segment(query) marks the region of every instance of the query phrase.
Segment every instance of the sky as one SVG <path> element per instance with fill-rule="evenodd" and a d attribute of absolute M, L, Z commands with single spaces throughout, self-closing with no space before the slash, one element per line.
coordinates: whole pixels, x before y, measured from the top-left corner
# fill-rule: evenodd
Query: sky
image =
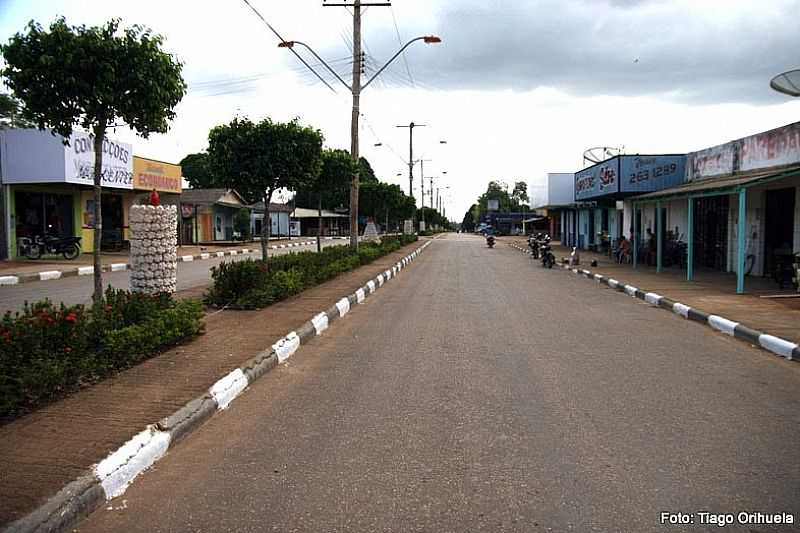
<path fill-rule="evenodd" d="M 442 44 L 414 43 L 361 93 L 360 150 L 383 181 L 399 184 L 408 192 L 409 129 L 395 127 L 415 122 L 413 160 L 423 159 L 426 193 L 433 175 L 449 218 L 458 220 L 492 180 L 527 181 L 534 206 L 545 201 L 543 185 L 547 172 L 574 172 L 583 168 L 583 151 L 594 146 L 624 147 L 625 153 L 683 153 L 700 149 L 800 120 L 800 102 L 770 90 L 768 81 L 779 72 L 800 67 L 800 32 L 795 31 L 799 0 L 394 0 L 391 7 L 366 7 L 363 17 L 363 42 L 366 58 L 365 82 L 406 42 L 420 35 L 439 35 Z M 61 14 L 72 25 L 96 25 L 116 16 L 124 25 L 141 24 L 166 37 L 166 49 L 184 64 L 183 73 L 189 87 L 168 133 L 142 139 L 123 127 L 111 135 L 133 144 L 137 155 L 178 163 L 185 155 L 206 149 L 209 129 L 240 115 L 284 121 L 294 118 L 323 131 L 327 147 L 350 149 L 351 98 L 348 90 L 311 56 L 299 51 L 337 92 L 325 87 L 289 50 L 277 47 L 279 40 L 242 0 L 192 1 L 0 0 L 0 42 L 5 42 L 32 19 L 46 26 Z M 334 0 L 249 0 L 284 39 L 306 42 L 349 84 L 352 77 L 352 14 L 348 8 L 322 5 Z M 414 166 L 415 196 L 419 199 L 420 164 Z"/>

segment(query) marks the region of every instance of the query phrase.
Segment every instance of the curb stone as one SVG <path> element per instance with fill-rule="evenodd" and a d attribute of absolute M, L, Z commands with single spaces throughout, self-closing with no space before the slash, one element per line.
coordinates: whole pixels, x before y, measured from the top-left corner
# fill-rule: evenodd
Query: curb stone
<path fill-rule="evenodd" d="M 105 458 L 88 472 L 64 487 L 41 506 L 3 529 L 3 533 L 63 532 L 73 529 L 81 520 L 107 502 L 123 494 L 136 477 L 158 461 L 175 444 L 185 438 L 217 412 L 225 409 L 254 382 L 273 368 L 289 359 L 302 344 L 319 335 L 334 321 L 345 316 L 357 302 L 362 303 L 394 276 L 385 278 L 380 274 L 365 285 L 373 282 L 375 290 L 360 288 L 363 298 L 354 293 L 345 296 L 323 313 L 319 313 L 275 343 L 272 347 L 261 352 L 213 384 L 205 394 L 190 401 L 170 415 L 147 427 Z M 403 258 L 404 266 L 417 258 L 433 241 L 428 241 Z M 324 314 L 326 325 L 324 329 L 316 328 Z"/>
<path fill-rule="evenodd" d="M 665 296 L 643 290 L 612 278 L 608 278 L 598 274 L 594 274 L 587 270 L 573 268 L 567 264 L 561 264 L 564 269 L 606 285 L 610 288 L 644 301 L 653 306 L 668 310 L 686 319 L 705 324 L 715 331 L 726 334 L 789 360 L 800 360 L 800 345 L 787 340 L 764 333 L 729 319 L 708 313 L 673 300 Z M 513 243 L 508 244 L 526 254 L 525 249 Z"/>

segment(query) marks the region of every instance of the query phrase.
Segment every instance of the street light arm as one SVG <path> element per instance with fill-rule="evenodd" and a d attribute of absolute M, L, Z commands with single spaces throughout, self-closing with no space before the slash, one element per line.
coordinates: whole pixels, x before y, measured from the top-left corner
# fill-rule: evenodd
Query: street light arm
<path fill-rule="evenodd" d="M 437 43 L 441 41 L 438 37 L 426 36 L 420 36 L 409 41 L 390 59 L 362 86 L 362 90 L 369 86 L 372 81 L 379 75 L 401 54 L 413 43 L 417 41 L 424 40 L 428 43 Z"/>
<path fill-rule="evenodd" d="M 337 78 L 348 91 L 352 91 L 353 89 L 333 70 L 330 65 L 315 52 L 313 48 L 312 48 L 302 41 L 284 41 L 277 46 L 280 48 L 287 48 L 294 52 L 293 47 L 298 44 L 304 47 L 316 57 L 319 62 L 323 64 L 327 70 Z M 302 58 L 299 59 L 305 63 Z M 294 55 L 298 55 L 296 51 Z M 320 77 L 318 73 L 316 77 Z M 324 84 L 326 80 L 322 80 Z"/>

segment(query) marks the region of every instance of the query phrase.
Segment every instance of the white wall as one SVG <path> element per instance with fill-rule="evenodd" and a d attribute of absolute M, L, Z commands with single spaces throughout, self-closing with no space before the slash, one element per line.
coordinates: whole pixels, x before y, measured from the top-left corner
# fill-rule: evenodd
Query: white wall
<path fill-rule="evenodd" d="M 19 183 L 34 183 L 65 182 L 65 149 L 60 136 L 55 136 L 37 129 L 10 129 L 0 131 L 0 163 L 3 169 L 0 173 L 4 184 Z"/>
<path fill-rule="evenodd" d="M 546 190 L 544 199 L 540 206 L 551 205 L 566 205 L 574 202 L 574 173 L 548 173 Z"/>

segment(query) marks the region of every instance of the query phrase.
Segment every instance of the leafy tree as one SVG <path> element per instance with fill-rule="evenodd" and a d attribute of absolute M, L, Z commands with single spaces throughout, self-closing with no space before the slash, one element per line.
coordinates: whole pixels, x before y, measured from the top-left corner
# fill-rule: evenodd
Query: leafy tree
<path fill-rule="evenodd" d="M 251 236 L 250 229 L 251 231 L 251 211 L 247 208 L 241 208 L 236 213 L 233 220 L 234 226 L 234 230 L 240 234 L 243 240 L 249 240 Z"/>
<path fill-rule="evenodd" d="M 526 181 L 519 181 L 514 183 L 514 186 L 512 191 L 511 196 L 512 201 L 519 205 L 528 204 L 530 200 L 528 194 L 528 189 Z"/>
<path fill-rule="evenodd" d="M 204 152 L 189 154 L 180 161 L 183 176 L 189 183 L 192 188 L 197 189 L 220 188 L 225 187 L 214 176 L 210 171 L 208 163 L 208 154 Z"/>
<path fill-rule="evenodd" d="M 26 117 L 20 101 L 11 95 L 0 92 L 0 129 L 15 128 L 31 128 L 36 127 L 34 123 Z"/>
<path fill-rule="evenodd" d="M 361 214 L 383 223 L 386 230 L 393 224 L 397 225 L 402 220 L 412 217 L 416 210 L 415 199 L 405 195 L 399 185 L 383 183 L 384 182 L 368 182 L 359 188 L 359 204 Z"/>
<path fill-rule="evenodd" d="M 474 231 L 476 225 L 479 219 L 479 206 L 473 203 L 469 210 L 465 213 L 461 224 L 462 230 L 466 232 L 470 232 Z"/>
<path fill-rule="evenodd" d="M 173 109 L 186 93 L 186 85 L 181 75 L 182 65 L 169 54 L 162 50 L 163 38 L 140 26 L 120 30 L 119 20 L 114 19 L 99 27 L 68 26 L 64 18 L 59 18 L 49 26 L 49 32 L 31 20 L 27 27 L 27 34 L 17 33 L 0 49 L 7 65 L 2 71 L 8 85 L 24 105 L 25 112 L 40 129 L 48 128 L 68 139 L 75 126 L 82 126 L 94 135 L 94 303 L 99 304 L 103 299 L 100 249 L 102 232 L 101 189 L 103 146 L 107 129 L 121 120 L 145 139 L 153 132 L 167 132 L 169 122 L 175 115 Z"/>
<path fill-rule="evenodd" d="M 315 196 L 318 208 L 317 250 L 321 250 L 322 209 L 324 204 L 331 205 L 348 193 L 351 179 L 356 170 L 356 165 L 348 151 L 339 149 L 327 149 L 322 151 L 321 158 L 321 169 L 315 179 L 309 181 L 299 188 L 295 197 L 295 206 L 300 195 L 305 202 L 301 205 L 312 205 Z"/>
<path fill-rule="evenodd" d="M 359 158 L 359 179 L 360 183 L 374 183 L 379 181 L 374 172 L 369 162 L 364 156 Z"/>
<path fill-rule="evenodd" d="M 246 118 L 235 118 L 230 124 L 214 127 L 209 134 L 208 162 L 210 172 L 218 177 L 225 186 L 237 190 L 249 204 L 262 200 L 265 205 L 265 216 L 261 240 L 263 261 L 268 261 L 269 238 L 271 229 L 269 207 L 274 193 L 280 189 L 296 190 L 307 186 L 315 181 L 321 169 L 323 136 L 319 130 L 300 125 L 296 119 L 287 123 L 274 122 L 268 118 L 256 123 Z"/>

